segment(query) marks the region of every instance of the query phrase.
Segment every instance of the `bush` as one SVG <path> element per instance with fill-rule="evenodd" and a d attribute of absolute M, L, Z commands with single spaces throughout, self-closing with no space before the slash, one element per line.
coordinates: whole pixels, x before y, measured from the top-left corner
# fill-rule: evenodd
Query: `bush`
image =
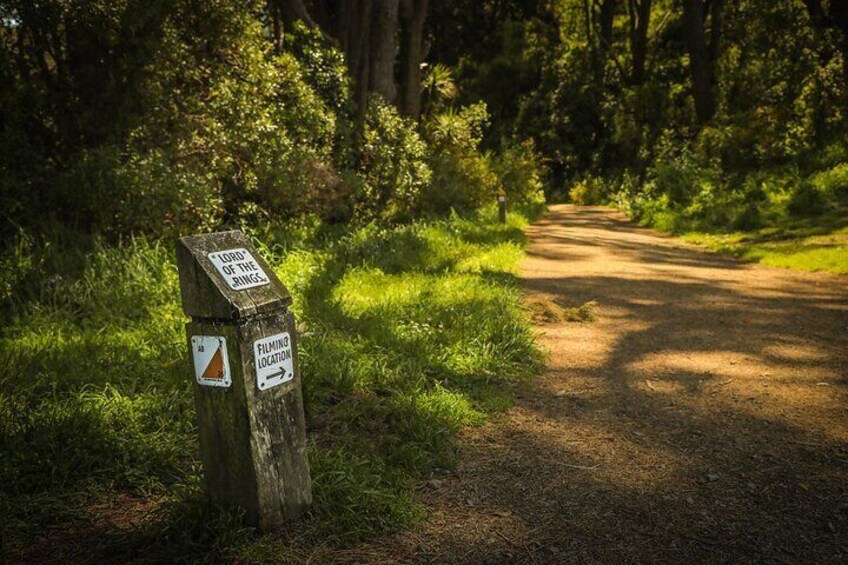
<path fill-rule="evenodd" d="M 44 71 L 22 51 L 0 59 L 0 120 L 5 126 L 0 146 L 0 207 L 31 225 L 50 217 L 74 228 L 116 234 L 142 232 L 165 236 L 237 223 L 240 217 L 257 211 L 292 216 L 314 208 L 321 216 L 340 213 L 322 208 L 327 193 L 350 191 L 333 169 L 332 157 L 340 135 L 336 115 L 348 96 L 337 53 L 315 47 L 315 60 L 307 60 L 311 83 L 302 75 L 303 64 L 290 53 L 273 54 L 253 4 L 227 0 L 212 2 L 177 1 L 162 5 L 133 2 L 62 2 L 51 0 L 37 10 L 20 10 L 20 27 L 53 38 L 62 46 L 54 55 L 74 54 L 74 62 L 60 61 Z M 71 75 L 56 77 L 59 68 Z"/>
<path fill-rule="evenodd" d="M 537 153 L 533 140 L 529 139 L 519 144 L 507 144 L 493 160 L 492 166 L 501 186 L 506 193 L 509 202 L 518 203 L 534 204 L 544 202 L 544 180 L 547 176 L 547 172 L 543 164 L 541 155 Z"/>
<path fill-rule="evenodd" d="M 593 177 L 588 177 L 575 183 L 569 191 L 569 198 L 572 203 L 579 205 L 592 205 L 601 204 L 603 197 L 603 183 L 600 179 Z"/>
<path fill-rule="evenodd" d="M 488 118 L 485 104 L 479 103 L 456 110 L 451 108 L 428 119 L 424 126 L 427 138 L 433 153 L 430 162 L 433 172 L 432 182 L 424 196 L 422 204 L 424 210 L 443 214 L 451 209 L 461 211 L 470 211 L 493 199 L 496 194 L 498 179 L 492 168 L 488 157 L 480 153 L 479 147 Z"/>
<path fill-rule="evenodd" d="M 427 146 L 418 133 L 413 123 L 400 115 L 396 109 L 385 102 L 378 96 L 373 96 L 369 101 L 365 125 L 360 170 L 364 183 L 357 198 L 356 215 L 360 218 L 378 217 L 389 220 L 408 220 L 422 207 L 425 193 L 431 178 L 431 170 L 426 162 Z"/>
<path fill-rule="evenodd" d="M 827 170 L 814 175 L 810 181 L 811 185 L 821 197 L 823 201 L 828 203 L 833 206 L 837 205 L 848 206 L 848 163 L 841 163 Z"/>

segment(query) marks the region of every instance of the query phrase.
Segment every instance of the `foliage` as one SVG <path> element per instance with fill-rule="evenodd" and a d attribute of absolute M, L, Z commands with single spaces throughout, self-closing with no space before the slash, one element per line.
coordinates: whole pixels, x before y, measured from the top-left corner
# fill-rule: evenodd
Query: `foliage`
<path fill-rule="evenodd" d="M 548 175 L 547 167 L 543 163 L 543 158 L 538 152 L 533 139 L 528 139 L 520 143 L 507 144 L 502 149 L 493 159 L 492 168 L 507 196 L 509 202 L 526 204 L 543 203 L 545 199 L 544 194 L 545 182 Z"/>
<path fill-rule="evenodd" d="M 472 92 L 489 104 L 495 123 L 493 128 L 508 145 L 514 139 L 532 138 L 552 174 L 548 194 L 582 203 L 614 202 L 646 223 L 671 230 L 754 230 L 799 218 L 846 213 L 843 172 L 848 160 L 845 114 L 848 100 L 845 26 L 827 2 L 823 8 L 830 20 L 815 19 L 802 2 L 757 2 L 750 0 L 721 4 L 721 27 L 714 26 L 709 15 L 705 32 L 716 40 L 709 55 L 714 74 L 710 87 L 717 102 L 715 115 L 704 124 L 695 119 L 693 81 L 681 4 L 663 1 L 631 2 L 561 0 L 545 4 L 503 2 L 491 13 L 484 7 L 459 4 L 447 9 L 456 22 L 438 24 L 448 29 L 476 16 L 489 35 L 480 39 L 476 30 L 449 42 L 450 46 L 462 45 L 463 52 L 455 52 L 459 92 Z M 642 73 L 636 74 L 636 7 L 650 5 Z M 601 11 L 612 5 L 610 28 L 604 29 Z"/>
<path fill-rule="evenodd" d="M 488 118 L 488 113 L 484 104 L 477 104 L 457 109 L 450 108 L 431 117 L 425 124 L 426 138 L 435 151 L 431 161 L 433 172 L 433 180 L 424 202 L 427 210 L 438 212 L 444 212 L 452 208 L 463 211 L 473 210 L 493 197 L 497 188 L 497 177 L 491 169 L 489 159 L 479 152 L 479 147 Z"/>
<path fill-rule="evenodd" d="M 2 86 L 3 119 L 10 133 L 0 151 L 0 181 L 5 209 L 28 211 L 14 216 L 31 223 L 62 210 L 61 223 L 112 232 L 141 232 L 165 235 L 182 231 L 203 229 L 272 211 L 292 216 L 308 209 L 328 217 L 341 212 L 326 204 L 326 193 L 344 192 L 344 184 L 329 161 L 337 134 L 336 108 L 345 94 L 342 80 L 316 62 L 307 68 L 327 99 L 326 103 L 304 79 L 299 61 L 289 53 L 273 54 L 250 4 L 220 0 L 210 3 L 185 0 L 160 6 L 126 0 L 116 3 L 50 2 L 38 9 L 24 4 L 11 8 L 19 22 L 5 33 L 55 37 L 62 54 L 107 41 L 114 56 L 99 67 L 69 64 L 55 51 L 56 67 L 43 70 L 22 50 L 0 62 L 11 79 Z M 113 86 L 126 68 L 132 69 L 130 86 Z M 53 83 L 66 80 L 68 87 L 56 90 Z M 77 74 L 67 77 L 57 74 L 64 71 Z M 126 44 L 140 43 L 133 52 Z M 339 84 L 331 94 L 333 77 Z"/>
<path fill-rule="evenodd" d="M 424 106 L 424 115 L 429 116 L 438 111 L 448 108 L 452 102 L 454 102 L 458 95 L 454 74 L 451 68 L 438 63 L 428 68 L 427 69 L 422 82 L 422 88 L 425 101 Z"/>
<path fill-rule="evenodd" d="M 602 200 L 602 183 L 598 178 L 588 177 L 577 182 L 569 189 L 569 198 L 572 203 L 580 205 L 593 205 L 600 204 Z"/>
<path fill-rule="evenodd" d="M 442 474 L 455 462 L 454 437 L 462 427 L 481 423 L 490 411 L 509 404 L 513 388 L 535 369 L 539 355 L 520 305 L 513 274 L 521 255 L 523 216 L 510 212 L 508 225 L 497 224 L 494 206 L 478 214 L 390 227 L 371 223 L 355 229 L 309 221 L 296 226 L 276 222 L 257 229 L 261 252 L 291 289 L 302 334 L 299 341 L 315 494 L 312 515 L 296 531 L 298 543 L 340 545 L 393 530 L 422 516 L 410 493 L 424 479 Z M 0 486 L 6 551 L 16 551 L 58 520 L 74 523 L 92 519 L 98 503 L 130 492 L 156 507 L 151 515 L 134 515 L 141 528 L 102 539 L 103 545 L 85 549 L 105 556 L 146 554 L 152 560 L 231 560 L 296 551 L 282 541 L 256 537 L 242 526 L 237 516 L 212 512 L 202 504 L 200 471 L 175 265 L 170 247 L 139 237 L 115 246 L 87 238 L 38 239 L 22 234 L 4 261 L 27 267 L 22 279 L 16 269 L 3 266 L 3 288 L 14 289 L 5 299 L 0 347 Z"/>
<path fill-rule="evenodd" d="M 426 162 L 427 146 L 418 133 L 413 123 L 399 114 L 396 109 L 375 96 L 371 98 L 366 119 L 360 170 L 364 181 L 363 190 L 359 198 L 357 214 L 361 217 L 378 217 L 390 220 L 409 220 L 423 205 L 424 193 L 431 178 L 431 171 Z"/>

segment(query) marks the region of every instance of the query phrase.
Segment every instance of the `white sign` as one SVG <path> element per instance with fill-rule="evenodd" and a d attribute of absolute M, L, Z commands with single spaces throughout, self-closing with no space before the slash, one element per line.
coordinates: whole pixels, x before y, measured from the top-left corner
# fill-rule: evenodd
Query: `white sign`
<path fill-rule="evenodd" d="M 291 338 L 289 332 L 284 332 L 254 342 L 254 352 L 255 370 L 257 378 L 257 384 L 260 390 L 266 390 L 291 380 L 294 376 Z"/>
<path fill-rule="evenodd" d="M 233 290 L 243 290 L 269 284 L 270 280 L 249 251 L 243 248 L 238 248 L 229 250 L 217 251 L 207 254 L 221 276 Z"/>
<path fill-rule="evenodd" d="M 506 198 L 507 197 L 500 195 L 502 196 L 498 196 L 498 201 L 501 202 L 505 202 Z"/>
<path fill-rule="evenodd" d="M 196 379 L 199 384 L 208 386 L 227 387 L 231 386 L 231 377 L 225 337 L 221 336 L 192 336 L 191 343 Z"/>

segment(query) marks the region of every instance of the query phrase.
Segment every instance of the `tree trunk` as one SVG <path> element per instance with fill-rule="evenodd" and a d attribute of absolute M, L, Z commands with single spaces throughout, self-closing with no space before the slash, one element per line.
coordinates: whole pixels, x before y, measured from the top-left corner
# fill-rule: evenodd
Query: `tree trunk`
<path fill-rule="evenodd" d="M 400 13 L 401 17 L 400 74 L 400 88 L 399 107 L 402 112 L 414 119 L 418 119 L 421 111 L 421 65 L 425 56 L 424 49 L 424 25 L 426 18 L 428 6 L 428 0 L 402 0 Z"/>
<path fill-rule="evenodd" d="M 372 0 L 359 0 L 359 9 L 350 43 L 350 51 L 348 59 L 348 64 L 351 69 L 354 82 L 354 101 L 356 108 L 357 122 L 363 122 L 366 111 L 368 94 L 370 87 L 370 76 L 371 28 L 371 22 Z"/>
<path fill-rule="evenodd" d="M 616 0 L 601 0 L 599 19 L 599 45 L 602 53 L 606 54 L 611 50 L 613 35 L 613 27 L 616 4 Z"/>
<path fill-rule="evenodd" d="M 590 44 L 592 51 L 593 64 L 596 83 L 600 86 L 604 84 L 606 67 L 613 40 L 613 27 L 616 4 L 616 0 L 593 0 L 591 9 Z M 593 40 L 597 37 L 597 43 Z"/>
<path fill-rule="evenodd" d="M 699 124 L 707 123 L 712 119 L 716 108 L 713 89 L 714 73 L 709 47 L 707 43 L 704 18 L 704 0 L 682 0 L 684 11 L 683 26 L 685 37 L 685 42 L 690 60 L 689 67 L 692 84 L 696 117 Z"/>
<path fill-rule="evenodd" d="M 273 0 L 268 0 L 268 10 L 272 21 L 273 31 L 274 50 L 277 54 L 282 50 L 283 44 L 283 40 L 281 16 L 281 12 L 279 4 Z"/>
<path fill-rule="evenodd" d="M 397 51 L 398 16 L 399 0 L 373 0 L 372 17 L 369 81 L 369 90 L 383 96 L 387 102 L 393 103 L 397 95 L 394 70 Z"/>
<path fill-rule="evenodd" d="M 629 0 L 628 4 L 628 8 L 630 20 L 630 44 L 632 61 L 631 78 L 632 85 L 640 85 L 644 82 L 647 56 L 648 40 L 648 33 L 650 20 L 651 6 L 651 0 Z"/>

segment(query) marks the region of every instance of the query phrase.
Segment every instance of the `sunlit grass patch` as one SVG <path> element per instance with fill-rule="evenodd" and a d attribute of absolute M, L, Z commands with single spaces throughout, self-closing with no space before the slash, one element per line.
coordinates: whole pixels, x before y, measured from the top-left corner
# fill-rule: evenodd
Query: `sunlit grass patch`
<path fill-rule="evenodd" d="M 689 233 L 684 235 L 685 240 L 722 252 L 730 253 L 748 261 L 756 262 L 775 267 L 783 267 L 808 271 L 825 271 L 840 274 L 848 274 L 848 227 L 841 227 L 831 222 L 823 222 L 817 226 L 798 223 L 780 227 L 763 228 L 754 232 L 735 232 L 727 234 Z"/>
<path fill-rule="evenodd" d="M 310 225 L 291 232 L 269 225 L 258 248 L 292 292 L 300 331 L 299 342 L 315 501 L 307 518 L 294 527 L 300 544 L 344 545 L 402 527 L 423 516 L 414 488 L 425 479 L 443 472 L 456 462 L 455 437 L 461 428 L 482 423 L 490 411 L 510 405 L 513 390 L 539 367 L 539 358 L 513 276 L 522 254 L 524 216 L 511 213 L 507 224 L 498 224 L 493 209 L 479 215 L 388 227 L 373 224 L 356 228 Z M 174 259 L 168 245 L 136 239 L 114 247 L 93 240 L 62 248 L 59 242 L 28 243 L 4 268 L 3 329 L 0 335 L 0 480 L 4 534 L 14 547 L 22 547 L 33 534 L 59 520 L 89 520 L 87 506 L 124 490 L 157 500 L 158 509 L 122 543 L 121 552 L 140 548 L 161 559 L 256 559 L 289 554 L 284 542 L 254 535 L 237 516 L 203 509 L 191 387 Z"/>

